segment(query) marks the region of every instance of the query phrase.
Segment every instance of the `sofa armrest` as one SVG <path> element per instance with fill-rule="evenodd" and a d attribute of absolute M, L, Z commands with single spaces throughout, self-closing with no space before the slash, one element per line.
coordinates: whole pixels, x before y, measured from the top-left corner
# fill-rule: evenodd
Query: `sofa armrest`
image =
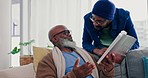
<path fill-rule="evenodd" d="M 140 50 L 132 50 L 129 52 L 128 53 L 126 57 L 126 62 L 127 70 L 128 78 L 144 78 L 144 70 L 142 58 L 146 56 L 148 56 L 148 50 L 146 49 L 142 49 Z"/>

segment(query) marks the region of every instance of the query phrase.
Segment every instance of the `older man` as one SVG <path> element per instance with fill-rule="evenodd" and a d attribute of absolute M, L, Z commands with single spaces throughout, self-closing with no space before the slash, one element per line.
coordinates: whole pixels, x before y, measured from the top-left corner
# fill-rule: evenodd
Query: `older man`
<path fill-rule="evenodd" d="M 70 32 L 65 26 L 61 25 L 58 25 L 54 27 L 49 31 L 48 37 L 49 35 L 49 40 L 53 43 L 54 47 L 51 53 L 48 54 L 39 62 L 37 71 L 36 76 L 36 78 L 112 78 L 114 73 L 114 64 L 113 66 L 115 59 L 115 55 L 113 54 L 108 55 L 100 64 L 97 64 L 95 60 L 92 55 L 89 55 L 88 52 L 87 52 L 81 48 L 76 47 L 76 43 L 73 40 Z"/>

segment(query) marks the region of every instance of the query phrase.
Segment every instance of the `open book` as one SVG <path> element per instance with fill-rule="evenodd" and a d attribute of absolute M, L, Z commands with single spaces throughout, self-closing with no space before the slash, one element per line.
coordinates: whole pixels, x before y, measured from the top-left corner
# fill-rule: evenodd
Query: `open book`
<path fill-rule="evenodd" d="M 97 63 L 99 64 L 109 52 L 113 52 L 118 54 L 125 55 L 131 48 L 135 42 L 137 40 L 135 38 L 129 35 L 127 35 L 127 32 L 123 31 L 122 30 L 119 34 L 111 44 L 101 57 L 98 61 Z"/>

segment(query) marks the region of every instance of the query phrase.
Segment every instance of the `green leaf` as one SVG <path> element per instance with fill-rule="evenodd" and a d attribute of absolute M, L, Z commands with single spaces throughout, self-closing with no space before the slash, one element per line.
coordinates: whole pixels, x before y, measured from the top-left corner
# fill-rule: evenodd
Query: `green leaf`
<path fill-rule="evenodd" d="M 14 47 L 13 51 L 17 51 L 17 47 Z"/>
<path fill-rule="evenodd" d="M 54 48 L 51 46 L 47 45 L 47 48 Z"/>
<path fill-rule="evenodd" d="M 22 46 L 26 46 L 30 45 L 35 42 L 35 40 L 31 40 L 27 42 L 21 42 L 18 44 Z M 20 52 L 22 50 L 20 48 L 16 47 L 14 47 L 12 51 L 9 53 L 7 54 L 15 54 Z"/>
<path fill-rule="evenodd" d="M 20 52 L 22 50 L 20 48 L 14 47 L 14 49 L 9 53 L 7 54 L 16 54 Z"/>
<path fill-rule="evenodd" d="M 26 46 L 27 46 L 33 43 L 34 41 L 35 43 L 35 40 L 31 40 L 27 42 L 20 42 L 19 45 Z"/>
<path fill-rule="evenodd" d="M 11 51 L 11 54 L 16 54 L 18 52 L 14 51 Z"/>

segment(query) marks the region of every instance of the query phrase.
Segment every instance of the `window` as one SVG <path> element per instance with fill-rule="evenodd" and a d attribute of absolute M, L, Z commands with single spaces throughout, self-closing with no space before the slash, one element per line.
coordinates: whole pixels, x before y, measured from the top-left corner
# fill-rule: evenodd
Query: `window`
<path fill-rule="evenodd" d="M 12 30 L 11 35 L 11 48 L 12 50 L 15 46 L 20 47 L 18 44 L 19 44 L 20 40 L 20 0 L 12 0 L 12 16 L 11 14 L 12 18 L 12 25 L 11 30 L 12 28 L 11 32 Z M 19 54 L 11 55 L 11 66 L 19 66 L 19 58 L 20 54 L 18 53 Z"/>
<path fill-rule="evenodd" d="M 28 49 L 31 47 L 27 47 L 19 46 L 20 41 L 21 42 L 25 42 L 31 40 L 29 39 L 30 23 L 30 14 L 31 10 L 30 12 L 31 6 L 30 8 L 31 4 L 31 0 L 12 0 L 12 23 L 11 32 L 12 30 L 11 35 L 11 49 L 12 49 L 16 46 L 21 48 L 21 52 L 17 54 L 13 55 L 11 55 L 11 66 L 18 66 L 20 65 L 19 61 L 20 57 L 18 56 L 23 55 L 27 55 L 28 53 Z"/>

